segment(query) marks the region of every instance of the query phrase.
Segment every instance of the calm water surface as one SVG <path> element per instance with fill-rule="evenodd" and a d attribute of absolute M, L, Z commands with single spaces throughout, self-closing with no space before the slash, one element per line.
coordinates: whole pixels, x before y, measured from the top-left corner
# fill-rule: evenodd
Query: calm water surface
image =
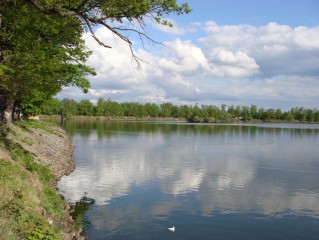
<path fill-rule="evenodd" d="M 75 152 L 76 170 L 70 175 L 62 178 L 58 186 L 67 201 L 75 205 L 77 213 L 82 213 L 85 221 L 84 236 L 91 240 L 106 239 L 264 239 L 319 239 L 319 125 L 276 124 L 242 125 L 196 125 L 181 123 L 139 122 L 94 122 L 78 123 L 66 122 L 65 127 L 72 137 L 76 145 Z M 177 227 L 175 233 L 169 232 L 167 228 L 173 226 Z"/>

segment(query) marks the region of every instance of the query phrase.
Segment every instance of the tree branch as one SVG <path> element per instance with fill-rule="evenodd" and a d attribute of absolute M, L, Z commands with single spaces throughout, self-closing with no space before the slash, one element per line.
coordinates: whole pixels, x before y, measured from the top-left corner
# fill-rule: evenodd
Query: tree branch
<path fill-rule="evenodd" d="M 144 26 L 144 16 L 151 16 L 158 24 L 169 25 L 166 21 L 161 20 L 162 15 L 174 12 L 178 14 L 187 13 L 189 12 L 188 5 L 182 4 L 181 7 L 177 8 L 179 6 L 175 3 L 168 3 L 167 7 L 164 3 L 150 3 L 149 8 L 144 9 L 133 6 L 133 5 L 129 7 L 126 5 L 121 6 L 120 4 L 116 5 L 120 10 L 116 11 L 112 11 L 112 4 L 109 6 L 111 10 L 106 13 L 101 10 L 102 6 L 106 6 L 109 0 L 103 1 L 83 0 L 76 6 L 64 6 L 61 4 L 56 4 L 50 7 L 46 7 L 37 0 L 27 0 L 37 9 L 41 12 L 47 14 L 57 14 L 62 17 L 76 17 L 80 19 L 84 25 L 86 25 L 92 36 L 100 45 L 106 48 L 110 48 L 112 47 L 102 42 L 95 34 L 92 27 L 95 24 L 103 26 L 124 41 L 129 44 L 132 55 L 139 67 L 140 65 L 140 61 L 145 62 L 134 54 L 132 43 L 129 38 L 120 33 L 126 31 L 138 34 L 141 40 L 146 39 L 153 43 L 161 44 L 150 37 L 145 33 Z M 126 19 L 131 23 L 135 20 L 137 21 L 142 30 L 140 31 L 134 28 L 118 27 L 112 27 L 105 21 L 117 22 L 123 24 L 124 19 Z"/>
<path fill-rule="evenodd" d="M 131 54 L 136 63 L 137 63 L 139 69 L 141 67 L 140 62 L 142 62 L 146 63 L 145 61 L 135 55 L 134 51 L 132 47 L 132 43 L 128 38 L 123 35 L 107 24 L 104 21 L 92 19 L 89 19 L 89 21 L 97 24 L 101 24 L 102 25 L 108 29 L 113 33 L 124 41 L 128 43 L 130 48 Z"/>
<path fill-rule="evenodd" d="M 88 27 L 92 37 L 102 46 L 106 48 L 111 48 L 111 46 L 105 44 L 98 39 L 98 38 L 95 34 L 91 26 L 91 24 L 90 22 L 87 18 L 83 18 L 83 19 L 86 23 L 87 27 Z"/>
<path fill-rule="evenodd" d="M 47 8 L 43 6 L 36 0 L 29 0 L 33 6 L 37 8 L 40 12 L 47 14 L 50 14 L 55 13 L 63 17 L 68 17 L 77 16 L 78 14 L 78 13 L 69 9 L 63 9 L 61 5 L 57 4 L 55 5 L 51 8 Z"/>

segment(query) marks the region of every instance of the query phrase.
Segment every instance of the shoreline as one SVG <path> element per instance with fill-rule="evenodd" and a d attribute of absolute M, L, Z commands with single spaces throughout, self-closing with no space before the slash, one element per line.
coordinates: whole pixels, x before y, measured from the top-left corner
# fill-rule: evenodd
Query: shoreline
<path fill-rule="evenodd" d="M 13 124 L 9 131 L 0 140 L 0 163 L 4 173 L 0 173 L 0 178 L 4 177 L 8 180 L 0 184 L 0 195 L 4 196 L 0 206 L 0 235 L 5 238 L 14 235 L 18 237 L 10 239 L 24 239 L 32 237 L 38 234 L 48 235 L 52 234 L 54 239 L 77 240 L 82 240 L 86 239 L 79 234 L 83 231 L 72 218 L 70 205 L 65 201 L 57 188 L 57 182 L 64 176 L 68 175 L 73 172 L 75 168 L 73 155 L 74 147 L 72 140 L 65 130 L 56 125 L 42 121 L 29 120 Z M 28 228 L 24 229 L 26 223 L 20 223 L 20 216 L 22 213 L 26 216 L 31 219 Z M 12 207 L 17 205 L 19 213 L 18 217 L 11 211 Z M 15 230 L 12 226 L 18 226 Z M 23 183 L 21 179 L 26 179 Z M 24 202 L 21 206 L 19 202 Z M 9 170 L 6 172 L 6 166 Z"/>
<path fill-rule="evenodd" d="M 64 117 L 64 121 L 68 120 L 75 121 L 101 121 L 99 122 L 108 121 L 161 121 L 166 122 L 164 121 L 181 122 L 199 124 L 203 124 L 199 122 L 188 122 L 185 118 L 163 117 L 122 117 L 100 116 L 93 116 L 75 115 L 77 116 Z M 290 121 L 286 120 L 274 120 L 276 119 L 269 120 L 253 119 L 245 121 L 243 120 L 233 119 L 229 122 L 222 122 L 224 121 L 218 122 L 211 122 L 212 124 L 217 123 L 215 124 L 222 123 L 253 123 L 251 124 L 258 123 L 280 123 L 301 124 L 319 124 L 319 122 L 313 122 L 294 120 Z M 40 120 L 50 120 L 61 121 L 61 115 L 41 115 L 39 116 Z"/>
<path fill-rule="evenodd" d="M 48 166 L 51 171 L 56 177 L 56 182 L 58 182 L 63 176 L 68 175 L 74 171 L 75 167 L 73 157 L 74 147 L 73 143 L 71 139 L 65 131 L 61 127 L 54 125 L 45 125 L 48 127 L 47 131 L 42 129 L 36 128 L 32 128 L 27 131 L 23 131 L 23 129 L 14 126 L 14 131 L 22 137 L 13 139 L 12 139 L 22 147 L 26 151 L 30 153 L 34 156 L 36 162 Z M 32 144 L 28 144 L 28 140 L 32 142 Z"/>
<path fill-rule="evenodd" d="M 64 120 L 68 120 L 85 121 L 185 121 L 186 123 L 186 120 L 182 118 L 166 117 L 121 117 L 101 116 L 89 116 L 78 115 L 69 117 L 64 116 Z M 54 120 L 56 121 L 61 120 L 61 115 L 50 115 L 52 116 L 46 115 L 41 115 L 39 116 L 40 120 Z"/>

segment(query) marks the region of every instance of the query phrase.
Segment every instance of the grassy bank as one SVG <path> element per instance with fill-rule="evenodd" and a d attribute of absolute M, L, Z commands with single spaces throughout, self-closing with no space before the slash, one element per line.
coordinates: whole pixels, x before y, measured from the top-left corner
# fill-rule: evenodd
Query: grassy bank
<path fill-rule="evenodd" d="M 30 121 L 24 121 L 15 125 L 8 131 L 2 129 L 0 141 L 0 235 L 0 239 L 6 240 L 25 239 L 33 240 L 44 239 L 78 239 L 74 233 L 78 230 L 76 224 L 71 220 L 69 215 L 68 206 L 59 194 L 55 186 L 57 181 L 61 177 L 61 173 L 54 171 L 54 163 L 40 157 L 34 150 L 41 151 L 41 138 L 45 139 L 50 138 L 54 141 L 60 140 L 65 141 L 67 136 L 56 127 L 47 123 Z M 51 145 L 52 153 L 45 153 L 53 156 L 58 149 Z"/>

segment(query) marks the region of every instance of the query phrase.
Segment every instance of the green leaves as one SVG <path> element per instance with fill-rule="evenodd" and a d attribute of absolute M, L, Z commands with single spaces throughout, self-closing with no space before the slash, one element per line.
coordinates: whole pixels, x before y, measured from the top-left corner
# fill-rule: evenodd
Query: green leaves
<path fill-rule="evenodd" d="M 176 0 L 143 0 L 145 1 L 137 0 L 129 0 L 131 1 L 123 0 L 118 1 L 113 1 L 112 4 L 106 3 L 108 5 L 102 5 L 102 11 L 104 16 L 122 23 L 124 22 L 124 19 L 127 19 L 132 22 L 132 21 L 136 20 L 141 23 L 144 23 L 144 17 L 152 18 L 159 24 L 165 25 L 172 26 L 172 23 L 162 18 L 164 15 L 173 14 L 178 14 L 178 15 L 191 13 L 191 10 L 186 2 L 184 4 L 178 5 Z M 111 9 L 109 5 L 112 5 Z"/>
<path fill-rule="evenodd" d="M 6 96 L 0 97 L 13 99 L 27 111 L 36 113 L 38 107 L 47 99 L 55 95 L 65 86 L 77 86 L 87 93 L 90 86 L 87 76 L 96 74 L 93 68 L 84 64 L 91 53 L 86 47 L 82 35 L 86 29 L 90 31 L 95 40 L 100 44 L 106 47 L 110 47 L 95 36 L 94 27 L 101 26 L 106 28 L 129 44 L 132 55 L 138 64 L 141 59 L 134 55 L 130 39 L 126 37 L 133 33 L 138 34 L 141 38 L 145 38 L 154 42 L 144 31 L 145 19 L 150 18 L 162 25 L 173 26 L 171 22 L 164 18 L 167 14 L 186 14 L 191 11 L 187 3 L 178 4 L 176 0 L 92 0 L 88 1 L 78 0 L 18 0 L 16 1 L 2 1 L 0 7 L 0 54 L 4 57 L 0 59 L 0 90 L 5 89 Z M 0 106 L 0 109 L 5 109 L 5 106 Z"/>
<path fill-rule="evenodd" d="M 6 42 L 4 54 L 4 61 L 0 63 L 0 88 L 5 88 L 12 99 L 15 99 L 18 104 L 22 107 L 25 113 L 37 114 L 43 101 L 58 93 L 65 86 L 75 85 L 81 88 L 86 92 L 90 86 L 87 75 L 95 74 L 94 68 L 84 65 L 91 52 L 86 49 L 82 36 L 83 30 L 80 20 L 75 18 L 63 18 L 57 15 L 48 15 L 41 12 L 25 1 L 18 1 L 15 7 L 12 3 L 6 1 L 0 8 L 1 14 L 5 16 L 2 23 L 3 26 L 0 37 L 0 41 Z"/>

